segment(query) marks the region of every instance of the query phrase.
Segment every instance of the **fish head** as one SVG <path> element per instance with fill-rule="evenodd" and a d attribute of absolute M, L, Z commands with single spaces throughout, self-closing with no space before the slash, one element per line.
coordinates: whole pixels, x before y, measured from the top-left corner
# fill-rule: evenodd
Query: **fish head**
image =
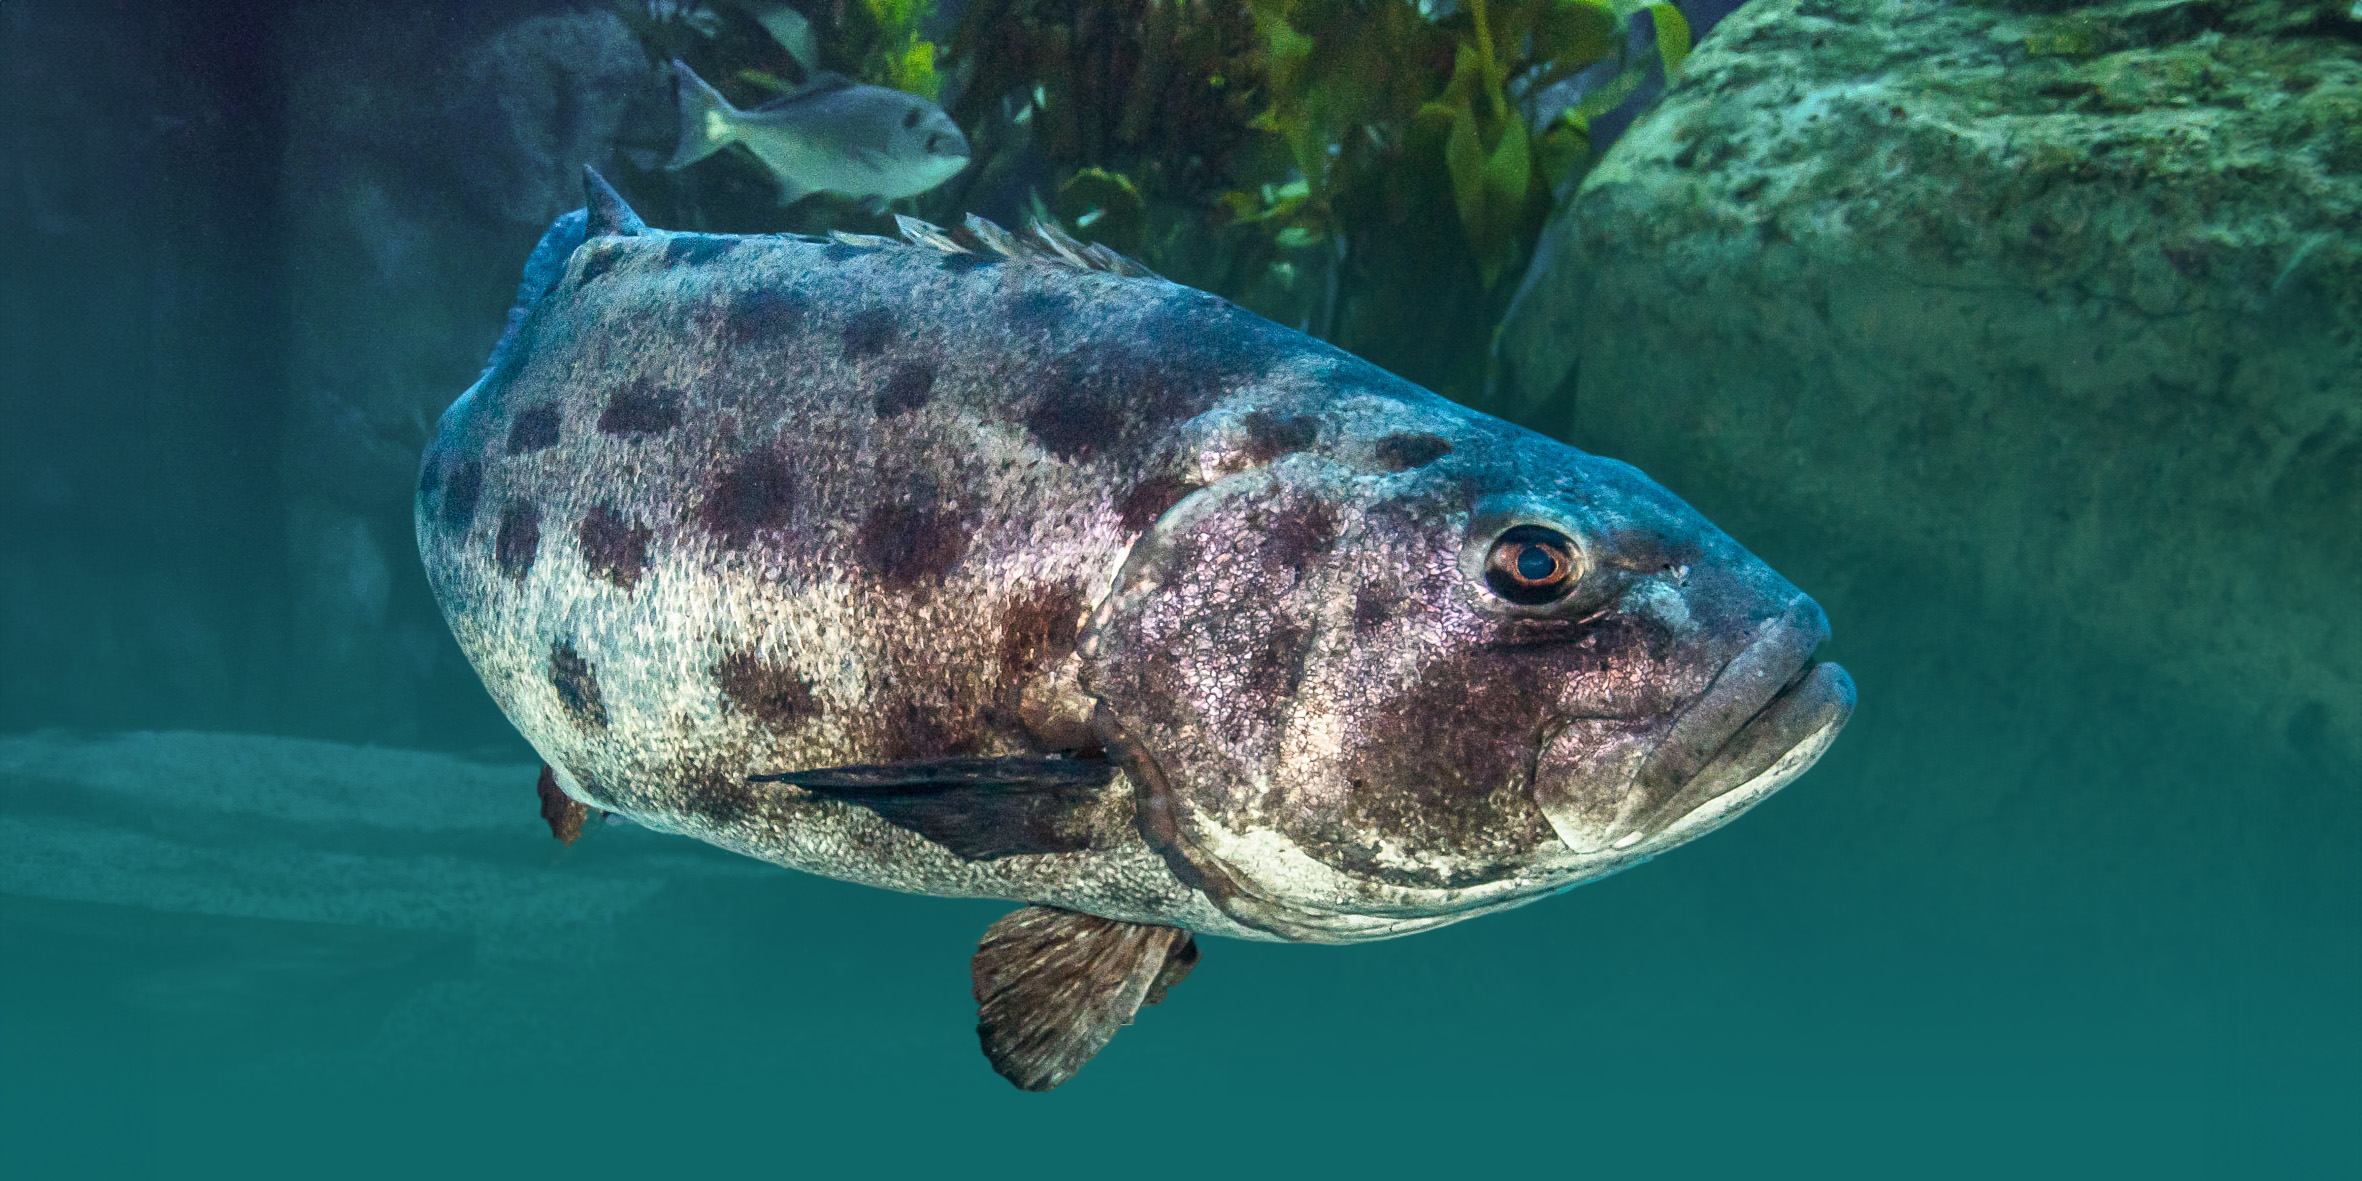
<path fill-rule="evenodd" d="M 1288 938 L 1335 942 L 1400 934 L 1524 901 L 1632 865 L 1723 824 L 1800 774 L 1829 744 L 1852 710 L 1853 689 L 1843 670 L 1811 659 L 1829 629 L 1818 605 L 1638 470 L 1425 396 L 1286 420 L 1301 449 L 1214 479 L 1169 510 L 1139 542 L 1091 628 L 1086 678 L 1145 783 L 1143 826 L 1238 919 Z M 1252 441 L 1257 411 L 1230 432 Z"/>
<path fill-rule="evenodd" d="M 905 176 L 903 184 L 910 194 L 925 191 L 950 179 L 969 164 L 971 150 L 967 138 L 949 115 L 935 104 L 917 96 L 896 91 L 887 93 L 892 106 L 887 134 L 887 156 Z"/>

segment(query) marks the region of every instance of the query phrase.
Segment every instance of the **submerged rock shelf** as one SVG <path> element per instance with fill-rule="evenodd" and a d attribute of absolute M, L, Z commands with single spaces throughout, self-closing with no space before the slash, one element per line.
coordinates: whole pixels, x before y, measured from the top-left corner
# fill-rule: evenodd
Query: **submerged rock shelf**
<path fill-rule="evenodd" d="M 1607 155 L 1555 221 L 1503 337 L 1505 362 L 1529 423 L 1641 466 L 1815 587 L 1811 561 L 1835 572 L 1900 562 L 2032 625 L 1995 643 L 2106 654 L 2257 733 L 2352 760 L 2362 751 L 2362 545 L 2362 152 L 2362 23 L 2323 3 L 2104 2 L 2054 14 L 2035 6 L 1891 0 L 1758 0 L 1727 20 L 1688 63 L 1682 84 Z"/>
<path fill-rule="evenodd" d="M 267 736 L 200 733 L 136 733 L 87 738 L 52 733 L 0 738 L 0 896 L 219 918 L 457 933 L 482 938 L 481 955 L 546 954 L 549 939 L 569 940 L 648 903 L 674 882 L 719 876 L 743 879 L 780 871 L 691 842 L 626 826 L 603 827 L 571 849 L 552 842 L 537 815 L 533 766 L 477 764 L 445 755 Z"/>

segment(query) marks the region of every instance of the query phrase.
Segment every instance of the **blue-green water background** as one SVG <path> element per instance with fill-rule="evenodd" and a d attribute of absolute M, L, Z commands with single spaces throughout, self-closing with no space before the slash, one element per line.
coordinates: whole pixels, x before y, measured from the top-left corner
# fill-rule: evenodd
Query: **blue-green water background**
<path fill-rule="evenodd" d="M 1822 601 L 1862 698 L 1852 726 L 1817 770 L 1735 826 L 1640 870 L 1516 912 L 1405 940 L 1339 950 L 1209 941 L 1199 972 L 1058 1093 L 1020 1095 L 990 1073 L 974 1045 L 966 957 L 1002 905 L 898 896 L 773 869 L 639 829 L 602 829 L 561 850 L 535 817 L 532 757 L 478 692 L 455 692 L 397 731 L 359 732 L 293 692 L 277 577 L 289 561 L 267 489 L 284 463 L 271 411 L 283 285 L 269 162 L 271 74 L 244 26 L 270 4 L 152 26 L 123 5 L 57 35 L 8 5 L 13 82 L 105 73 L 83 125 L 9 121 L 22 149 L 79 178 L 72 209 L 33 208 L 16 185 L 1 225 L 72 224 L 14 236 L 0 374 L 7 504 L 5 689 L 0 728 L 0 1172 L 10 1177 L 1063 1175 L 1608 1174 L 1791 1176 L 2353 1176 L 2362 1165 L 2362 801 L 2355 771 L 2299 730 L 2256 732 L 2201 695 L 2159 689 L 2138 662 L 2064 634 L 2044 610 L 1766 513 L 1758 485 L 1704 482 L 1679 452 L 1634 453 L 1569 416 L 1533 424 L 1641 465 Z M 184 74 L 245 104 L 195 139 L 159 122 Z M 289 735 L 288 740 L 114 737 L 177 730 Z M 449 751 L 456 762 L 421 761 L 369 745 Z"/>

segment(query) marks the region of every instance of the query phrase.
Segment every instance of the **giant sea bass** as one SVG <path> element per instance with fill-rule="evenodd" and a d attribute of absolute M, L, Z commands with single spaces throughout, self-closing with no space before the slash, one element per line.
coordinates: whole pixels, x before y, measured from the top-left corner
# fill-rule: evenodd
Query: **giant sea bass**
<path fill-rule="evenodd" d="M 1027 1090 L 1058 1086 L 1197 962 L 1196 935 L 1339 944 L 1405 935 L 1521 904 L 1639 863 L 1725 823 L 1805 771 L 1848 719 L 1854 688 L 1841 668 L 1811 659 L 1828 628 L 1816 603 L 1638 471 L 1457 406 L 1342 352 L 1040 225 L 1016 236 L 975 218 L 953 232 L 905 220 L 905 239 L 676 234 L 648 228 L 594 172 L 587 207 L 558 221 L 533 253 L 510 326 L 484 376 L 446 412 L 423 464 L 415 515 L 425 569 L 455 635 L 495 700 L 544 759 L 542 812 L 563 837 L 597 809 L 796 869 L 904 891 L 1021 903 L 986 932 L 971 964 L 983 1047 L 996 1070 Z"/>

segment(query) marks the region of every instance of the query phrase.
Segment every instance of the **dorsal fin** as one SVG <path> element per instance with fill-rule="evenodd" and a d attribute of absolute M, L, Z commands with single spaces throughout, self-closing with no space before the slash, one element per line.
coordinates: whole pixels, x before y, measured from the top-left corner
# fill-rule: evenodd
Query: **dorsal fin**
<path fill-rule="evenodd" d="M 846 75 L 831 71 L 819 71 L 810 75 L 803 84 L 795 89 L 788 97 L 800 99 L 840 90 L 850 89 L 861 84 Z"/>
<path fill-rule="evenodd" d="M 1155 273 L 1143 265 L 1100 244 L 1083 244 L 1052 223 L 1033 221 L 1022 236 L 1013 234 L 993 223 L 970 213 L 961 227 L 950 231 L 918 219 L 897 214 L 896 221 L 903 238 L 912 245 L 953 253 L 992 255 L 1015 261 L 1106 273 L 1128 277 L 1156 278 Z"/>
<path fill-rule="evenodd" d="M 892 246 L 899 245 L 895 240 L 873 235 L 860 234 L 841 230 L 829 230 L 828 237 L 831 241 L 841 244 L 869 248 Z"/>
<path fill-rule="evenodd" d="M 594 167 L 586 164 L 584 168 L 585 205 L 587 212 L 586 235 L 592 238 L 607 236 L 634 236 L 647 232 L 648 226 Z"/>

